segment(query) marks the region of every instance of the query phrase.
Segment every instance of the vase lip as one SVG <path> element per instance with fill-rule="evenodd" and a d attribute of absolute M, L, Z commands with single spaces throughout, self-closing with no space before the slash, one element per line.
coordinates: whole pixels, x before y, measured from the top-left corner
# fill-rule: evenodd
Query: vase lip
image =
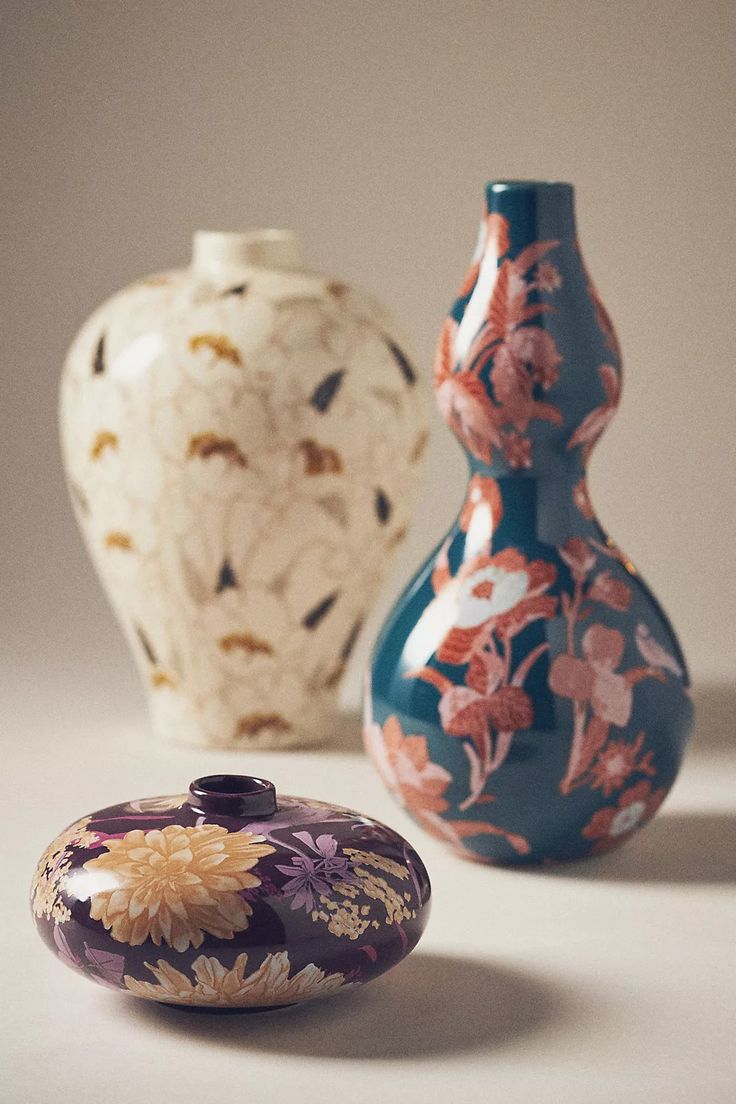
<path fill-rule="evenodd" d="M 289 229 L 271 227 L 238 231 L 196 230 L 193 236 L 192 259 L 193 269 L 206 275 L 216 275 L 220 271 L 244 266 L 278 270 L 298 270 L 304 267 L 300 242 L 295 232 Z"/>
<path fill-rule="evenodd" d="M 277 806 L 275 787 L 270 781 L 255 776 L 222 774 L 199 777 L 190 784 L 188 803 L 202 812 L 230 816 L 267 818 L 276 814 Z"/>
<path fill-rule="evenodd" d="M 573 191 L 574 187 L 571 183 L 563 181 L 545 180 L 500 179 L 487 182 L 487 190 L 493 192 L 516 191 L 532 191 L 554 189 Z"/>

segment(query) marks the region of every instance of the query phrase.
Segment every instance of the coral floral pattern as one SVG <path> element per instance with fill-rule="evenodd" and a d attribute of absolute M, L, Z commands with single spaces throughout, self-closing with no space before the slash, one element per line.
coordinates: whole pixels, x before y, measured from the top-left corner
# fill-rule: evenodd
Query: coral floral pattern
<path fill-rule="evenodd" d="M 434 371 L 438 408 L 468 454 L 471 475 L 459 516 L 448 537 L 414 580 L 386 624 L 376 648 L 366 699 L 365 743 L 385 783 L 420 824 L 471 857 L 493 862 L 539 862 L 580 857 L 622 841 L 655 812 L 675 778 L 692 719 L 687 676 L 674 633 L 632 564 L 600 527 L 589 495 L 586 469 L 594 446 L 615 414 L 621 397 L 621 354 L 611 321 L 583 265 L 575 235 L 571 188 L 567 185 L 504 182 L 490 186 L 478 250 L 439 337 Z"/>
<path fill-rule="evenodd" d="M 485 223 L 487 231 L 481 246 L 481 259 L 473 265 L 461 289 L 461 297 L 472 293 L 483 264 L 500 262 L 487 312 L 460 364 L 457 353 L 459 325 L 452 316 L 446 320 L 439 340 L 434 376 L 436 396 L 440 411 L 474 457 L 490 465 L 495 449 L 499 449 L 511 469 L 530 468 L 532 463 L 532 443 L 527 431 L 531 422 L 538 419 L 562 426 L 562 413 L 552 404 L 537 397 L 536 391 L 548 392 L 558 380 L 561 357 L 553 338 L 544 328 L 530 323 L 554 308 L 547 301 L 531 301 L 532 293 L 552 294 L 561 287 L 561 275 L 553 263 L 541 260 L 560 243 L 553 240 L 531 243 L 512 260 L 507 255 L 510 243 L 508 222 L 501 216 L 491 213 Z"/>

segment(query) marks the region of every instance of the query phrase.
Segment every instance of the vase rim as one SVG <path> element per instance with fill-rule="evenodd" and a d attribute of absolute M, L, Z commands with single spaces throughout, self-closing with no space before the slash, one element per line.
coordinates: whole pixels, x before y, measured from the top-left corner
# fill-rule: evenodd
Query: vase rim
<path fill-rule="evenodd" d="M 488 182 L 487 189 L 495 192 L 521 190 L 562 189 L 573 191 L 573 184 L 563 181 L 541 180 L 502 179 L 498 180 L 492 180 Z"/>
<path fill-rule="evenodd" d="M 303 269 L 303 261 L 299 239 L 292 230 L 270 227 L 240 231 L 196 230 L 193 237 L 192 263 L 195 270 L 206 273 L 233 266 L 247 266 L 277 269 Z"/>

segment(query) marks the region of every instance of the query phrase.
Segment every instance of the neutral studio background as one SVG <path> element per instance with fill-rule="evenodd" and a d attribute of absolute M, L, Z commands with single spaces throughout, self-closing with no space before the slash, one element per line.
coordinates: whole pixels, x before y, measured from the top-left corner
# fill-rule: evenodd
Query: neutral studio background
<path fill-rule="evenodd" d="M 365 286 L 390 301 L 412 339 L 427 382 L 436 332 L 473 249 L 484 181 L 492 177 L 566 178 L 576 184 L 582 249 L 619 331 L 625 355 L 625 394 L 621 409 L 594 459 L 591 489 L 605 525 L 643 570 L 680 633 L 697 681 L 732 680 L 736 667 L 734 432 L 736 414 L 733 347 L 734 225 L 733 205 L 734 7 L 728 0 L 688 2 L 415 2 L 192 0 L 4 0 L 2 11 L 2 287 L 1 514 L 3 678 L 11 670 L 34 698 L 38 670 L 61 689 L 70 671 L 83 671 L 118 704 L 142 701 L 131 662 L 82 549 L 63 486 L 56 432 L 57 382 L 66 347 L 79 324 L 102 298 L 142 273 L 186 262 L 192 230 L 284 225 L 300 231 L 313 266 Z M 381 610 L 447 527 L 461 499 L 465 464 L 451 434 L 436 421 L 420 505 Z M 355 671 L 346 698 L 357 700 Z"/>
<path fill-rule="evenodd" d="M 256 1090 L 266 1104 L 320 1104 L 335 1099 L 411 1104 L 446 1098 L 465 1104 L 487 1096 L 513 1104 L 732 1104 L 734 1079 L 734 717 L 736 713 L 736 389 L 734 377 L 734 157 L 736 5 L 725 0 L 0 0 L 0 730 L 5 844 L 0 912 L 2 1104 L 136 1104 L 143 1100 L 185 1104 Z M 697 732 L 680 779 L 660 817 L 618 853 L 553 871 L 501 870 L 459 861 L 396 806 L 357 747 L 357 722 L 347 721 L 345 747 L 320 754 L 175 750 L 150 740 L 142 687 L 86 557 L 66 496 L 57 441 L 56 391 L 65 351 L 76 329 L 103 297 L 147 272 L 187 262 L 193 230 L 281 226 L 299 230 L 312 266 L 368 288 L 392 304 L 413 344 L 428 389 L 435 336 L 474 247 L 485 181 L 493 177 L 568 179 L 576 185 L 580 234 L 586 260 L 617 326 L 625 357 L 624 403 L 594 457 L 591 485 L 602 520 L 647 577 L 679 631 L 697 686 Z M 53 963 L 29 923 L 26 889 L 37 854 L 60 827 L 88 810 L 137 796 L 181 790 L 197 774 L 245 770 L 274 779 L 281 789 L 353 806 L 393 825 L 419 846 L 434 883 L 433 917 L 418 952 L 376 984 L 320 1006 L 262 1017 L 191 1017 L 100 990 Z M 465 487 L 464 460 L 450 432 L 436 420 L 417 516 L 345 687 L 346 705 L 357 705 L 360 666 L 391 599 L 449 525 Z"/>

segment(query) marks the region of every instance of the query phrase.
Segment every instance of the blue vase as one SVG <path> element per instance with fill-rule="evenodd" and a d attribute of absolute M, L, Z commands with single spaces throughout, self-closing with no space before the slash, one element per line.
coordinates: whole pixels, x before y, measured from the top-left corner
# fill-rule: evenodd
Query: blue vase
<path fill-rule="evenodd" d="M 436 397 L 441 413 L 468 453 L 469 483 L 460 514 L 448 535 L 404 593 L 384 627 L 375 650 L 366 701 L 365 743 L 386 784 L 419 823 L 466 857 L 504 864 L 569 860 L 604 851 L 625 841 L 653 815 L 674 782 L 692 722 L 692 703 L 684 658 L 667 618 L 632 563 L 600 526 L 586 490 L 586 465 L 593 446 L 616 411 L 621 383 L 620 351 L 611 323 L 586 271 L 577 242 L 572 187 L 566 183 L 514 182 L 489 183 L 478 250 L 440 334 L 435 370 Z"/>

